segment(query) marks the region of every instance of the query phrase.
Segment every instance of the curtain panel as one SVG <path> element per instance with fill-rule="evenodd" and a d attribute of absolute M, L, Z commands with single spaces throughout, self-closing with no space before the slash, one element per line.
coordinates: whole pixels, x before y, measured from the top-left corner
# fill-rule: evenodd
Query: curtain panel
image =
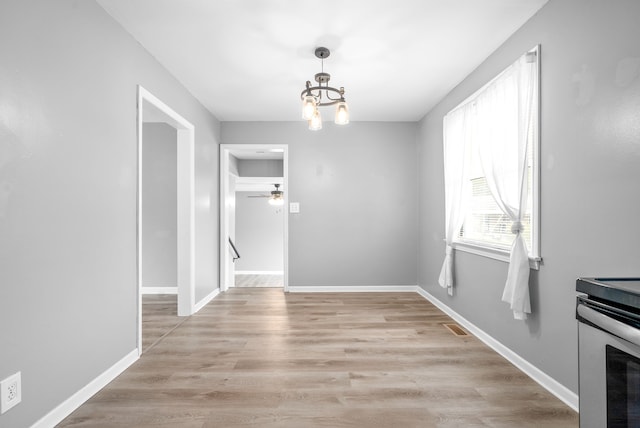
<path fill-rule="evenodd" d="M 480 161 L 490 191 L 497 204 L 512 223 L 511 230 L 515 236 L 511 247 L 509 267 L 502 300 L 509 303 L 515 319 L 526 319 L 526 314 L 531 312 L 528 283 L 530 270 L 526 243 L 522 233 L 523 229 L 522 222 L 526 208 L 528 193 L 528 149 L 533 123 L 535 86 L 537 66 L 531 59 L 529 54 L 525 54 L 509 67 L 493 84 L 489 85 L 477 100 L 478 122 L 478 131 L 477 135 Z"/>
<path fill-rule="evenodd" d="M 445 116 L 443 125 L 445 190 L 445 240 L 446 244 L 445 257 L 439 277 L 440 286 L 448 289 L 448 295 L 453 293 L 454 278 L 453 243 L 458 236 L 463 223 L 470 192 L 469 168 L 471 152 L 471 142 L 474 124 L 473 118 L 475 114 L 473 105 L 468 105 L 451 112 Z"/>
<path fill-rule="evenodd" d="M 516 319 L 526 319 L 526 314 L 531 312 L 529 294 L 529 265 L 527 245 L 522 235 L 523 227 L 522 223 L 528 197 L 528 156 L 537 110 L 537 72 L 536 51 L 524 55 L 468 100 L 447 114 L 444 119 L 445 189 L 446 248 L 445 257 L 438 283 L 448 289 L 450 295 L 454 282 L 453 243 L 459 238 L 470 196 L 470 156 L 478 156 L 491 194 L 499 208 L 511 220 L 511 232 L 515 235 L 510 251 L 510 262 L 502 300 L 508 303 Z"/>

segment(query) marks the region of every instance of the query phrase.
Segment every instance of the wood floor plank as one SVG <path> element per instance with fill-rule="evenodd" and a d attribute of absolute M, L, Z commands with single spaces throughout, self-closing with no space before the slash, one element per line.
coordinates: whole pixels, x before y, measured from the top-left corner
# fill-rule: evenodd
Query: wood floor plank
<path fill-rule="evenodd" d="M 184 319 L 177 316 L 177 295 L 159 294 L 157 295 L 142 295 L 142 349 L 143 353 L 147 351 L 159 341 L 162 337 L 180 324 Z"/>
<path fill-rule="evenodd" d="M 304 293 L 286 294 L 275 288 L 235 288 L 218 296 L 197 314 L 185 320 L 142 355 L 141 359 L 62 422 L 58 427 L 266 427 L 291 428 L 311 427 L 428 427 L 446 428 L 453 427 L 543 427 L 566 428 L 579 426 L 577 414 L 473 336 L 456 336 L 442 325 L 454 321 L 415 293 Z"/>

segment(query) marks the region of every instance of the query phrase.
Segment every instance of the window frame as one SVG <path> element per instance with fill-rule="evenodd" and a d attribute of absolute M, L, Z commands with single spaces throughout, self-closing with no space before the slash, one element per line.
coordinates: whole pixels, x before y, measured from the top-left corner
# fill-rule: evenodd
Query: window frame
<path fill-rule="evenodd" d="M 541 65 L 540 44 L 529 50 L 524 54 L 534 54 L 536 58 L 536 87 L 535 126 L 533 127 L 532 150 L 533 157 L 532 162 L 532 183 L 531 190 L 532 194 L 531 219 L 531 247 L 528 254 L 530 268 L 538 271 L 542 262 L 540 240 L 541 242 L 540 220 L 541 214 L 540 205 L 540 152 L 541 114 Z M 492 245 L 486 242 L 456 237 L 452 243 L 453 249 L 509 263 L 510 258 L 510 250 L 504 247 Z M 502 76 L 505 69 L 451 110 L 452 111 L 471 102 L 490 85 Z"/>

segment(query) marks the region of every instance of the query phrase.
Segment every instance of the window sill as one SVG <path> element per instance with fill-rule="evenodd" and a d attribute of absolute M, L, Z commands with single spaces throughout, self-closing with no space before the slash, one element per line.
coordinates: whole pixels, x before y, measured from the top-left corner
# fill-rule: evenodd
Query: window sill
<path fill-rule="evenodd" d="M 453 243 L 453 248 L 457 250 L 481 256 L 509 263 L 510 256 L 510 252 L 502 248 L 492 247 L 466 242 L 457 241 Z M 543 258 L 535 258 L 529 257 L 529 264 L 531 269 L 539 270 Z"/>

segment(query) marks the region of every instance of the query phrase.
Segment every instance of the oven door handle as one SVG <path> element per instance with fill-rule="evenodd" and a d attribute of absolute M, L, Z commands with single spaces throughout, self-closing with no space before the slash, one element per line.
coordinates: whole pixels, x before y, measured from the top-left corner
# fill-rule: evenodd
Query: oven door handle
<path fill-rule="evenodd" d="M 616 320 L 608 316 L 588 307 L 583 304 L 579 304 L 577 307 L 577 313 L 583 318 L 599 328 L 631 343 L 637 346 L 640 346 L 640 329 L 628 325 L 622 322 Z"/>

